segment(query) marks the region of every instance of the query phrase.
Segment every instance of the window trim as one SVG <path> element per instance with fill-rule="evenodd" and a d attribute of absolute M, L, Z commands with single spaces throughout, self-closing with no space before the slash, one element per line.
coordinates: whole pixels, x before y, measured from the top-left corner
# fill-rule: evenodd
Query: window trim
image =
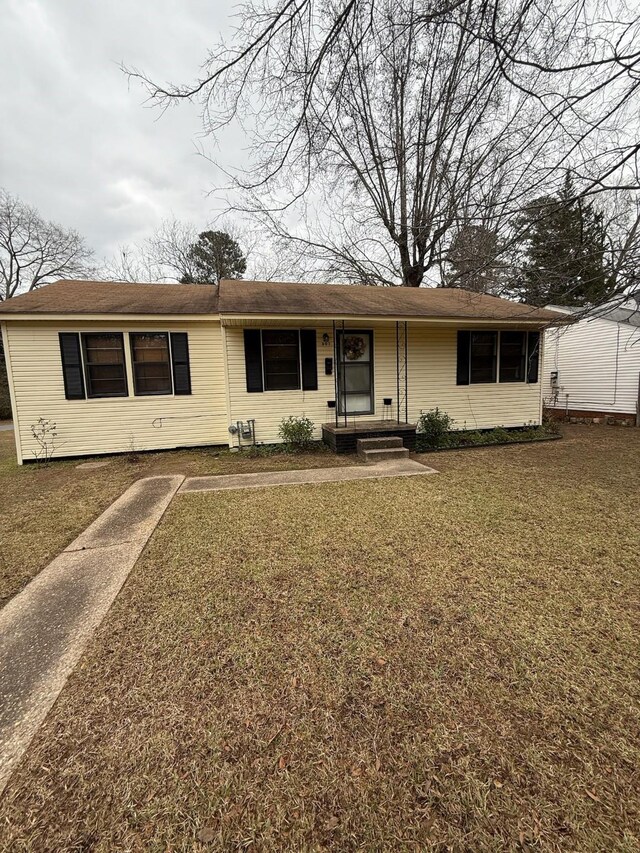
<path fill-rule="evenodd" d="M 107 331 L 100 331 L 80 332 L 82 363 L 86 396 L 87 399 L 107 399 L 126 398 L 130 396 L 129 391 L 129 385 L 127 373 L 127 364 L 126 351 L 123 332 Z M 92 393 L 90 371 L 91 364 L 87 356 L 87 352 L 86 341 L 87 337 L 105 336 L 107 335 L 113 336 L 120 339 L 122 355 L 122 362 L 124 385 L 124 392 L 120 393 Z"/>
<path fill-rule="evenodd" d="M 303 390 L 302 385 L 302 374 L 300 328 L 295 329 L 289 328 L 284 329 L 280 328 L 268 328 L 264 329 L 260 328 L 260 346 L 262 374 L 263 393 L 287 393 L 293 391 L 301 392 Z M 297 370 L 298 384 L 296 388 L 271 389 L 267 387 L 267 379 L 266 362 L 263 336 L 265 331 L 277 333 L 280 332 L 295 332 L 297 337 Z"/>
<path fill-rule="evenodd" d="M 351 416 L 355 417 L 375 414 L 376 399 L 375 394 L 374 349 L 374 333 L 373 329 L 348 329 L 336 329 L 335 357 L 337 368 L 338 387 L 337 402 L 337 410 L 339 416 Z M 345 384 L 345 378 L 340 376 L 340 372 L 344 373 L 343 367 L 345 363 L 342 358 L 341 351 L 341 339 L 345 336 L 350 334 L 366 334 L 369 338 L 369 350 L 370 354 L 369 363 L 369 370 L 371 391 L 370 394 L 371 405 L 369 409 L 365 411 L 353 412 L 345 412 L 341 402 L 344 395 L 346 403 L 346 391 L 340 386 Z"/>
<path fill-rule="evenodd" d="M 170 332 L 165 331 L 132 331 L 128 332 L 129 342 L 129 348 L 131 363 L 131 370 L 133 385 L 133 397 L 160 396 L 174 396 L 175 392 L 173 372 L 173 357 Z M 134 354 L 134 337 L 137 335 L 160 335 L 164 336 L 167 342 L 167 350 L 168 358 L 167 362 L 168 368 L 170 390 L 166 391 L 139 391 L 137 387 L 136 366 L 137 363 Z"/>

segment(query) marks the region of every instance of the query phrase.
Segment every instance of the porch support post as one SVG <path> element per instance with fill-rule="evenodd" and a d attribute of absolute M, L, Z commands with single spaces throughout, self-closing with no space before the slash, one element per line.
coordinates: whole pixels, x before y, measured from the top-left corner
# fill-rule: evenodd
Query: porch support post
<path fill-rule="evenodd" d="M 404 323 L 404 356 L 405 390 L 405 423 L 408 423 L 408 354 L 409 350 L 408 341 L 408 324 L 406 320 Z"/>
<path fill-rule="evenodd" d="M 404 422 L 408 423 L 408 326 L 407 321 L 396 321 L 396 402 L 397 422 L 401 424 L 401 410 L 404 414 Z M 403 393 L 403 399 L 401 399 L 401 389 Z"/>
<path fill-rule="evenodd" d="M 345 367 L 346 361 L 344 341 L 345 337 L 345 322 L 343 318 L 342 324 L 341 355 L 341 368 L 342 372 L 341 375 L 342 389 L 345 397 L 344 416 L 344 427 L 348 426 L 347 400 L 346 387 L 346 369 Z"/>
<path fill-rule="evenodd" d="M 399 321 L 396 321 L 396 377 L 397 383 L 396 395 L 397 423 L 400 423 L 400 331 L 399 327 L 400 327 Z"/>
<path fill-rule="evenodd" d="M 338 346 L 336 330 L 336 322 L 335 319 L 332 321 L 333 333 L 334 361 L 334 385 L 335 403 L 334 414 L 335 426 L 338 427 L 339 409 L 339 384 L 338 373 L 339 369 L 338 354 Z"/>

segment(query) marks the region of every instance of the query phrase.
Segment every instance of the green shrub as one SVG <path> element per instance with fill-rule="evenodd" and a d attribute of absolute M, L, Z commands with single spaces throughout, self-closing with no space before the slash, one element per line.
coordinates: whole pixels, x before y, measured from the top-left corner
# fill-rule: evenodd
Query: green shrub
<path fill-rule="evenodd" d="M 313 442 L 314 424 L 308 417 L 301 417 L 289 416 L 281 421 L 279 429 L 279 435 L 288 450 L 293 451 L 304 451 L 309 449 Z"/>
<path fill-rule="evenodd" d="M 428 433 L 420 429 L 422 425 L 422 419 L 428 419 L 428 425 L 441 423 L 444 418 L 449 418 L 436 410 L 432 412 L 422 415 L 418 429 L 416 448 L 418 452 L 446 448 L 459 448 L 473 446 L 485 446 L 505 444 L 521 441 L 529 441 L 558 436 L 557 430 L 544 425 L 529 425 L 518 428 L 506 429 L 502 427 L 484 430 L 470 430 L 450 431 L 443 434 L 436 431 Z"/>
<path fill-rule="evenodd" d="M 417 431 L 420 437 L 419 444 L 425 447 L 440 447 L 447 444 L 448 435 L 453 425 L 454 421 L 446 412 L 442 412 L 437 408 L 425 412 L 421 412 L 417 425 Z"/>

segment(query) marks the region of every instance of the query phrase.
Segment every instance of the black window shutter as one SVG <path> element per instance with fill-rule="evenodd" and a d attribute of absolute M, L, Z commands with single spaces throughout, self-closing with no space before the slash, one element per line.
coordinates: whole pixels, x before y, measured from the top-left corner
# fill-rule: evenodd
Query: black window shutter
<path fill-rule="evenodd" d="M 263 392 L 263 387 L 262 354 L 261 349 L 261 339 L 260 330 L 254 329 L 244 329 L 244 341 L 245 357 L 246 379 L 247 392 Z"/>
<path fill-rule="evenodd" d="M 317 365 L 316 330 L 302 329 L 300 333 L 302 374 L 302 390 L 318 390 Z"/>
<path fill-rule="evenodd" d="M 527 373 L 527 383 L 538 383 L 539 369 L 540 331 L 528 332 L 528 350 Z"/>
<path fill-rule="evenodd" d="M 65 394 L 66 399 L 85 399 L 85 391 L 81 360 L 80 337 L 78 333 L 59 333 L 59 339 L 62 363 Z"/>
<path fill-rule="evenodd" d="M 190 362 L 189 358 L 188 337 L 187 333 L 177 332 L 171 332 L 171 348 L 174 395 L 187 395 L 191 394 Z"/>
<path fill-rule="evenodd" d="M 469 375 L 470 341 L 470 331 L 463 330 L 459 330 L 457 334 L 457 385 L 468 385 L 470 380 Z"/>

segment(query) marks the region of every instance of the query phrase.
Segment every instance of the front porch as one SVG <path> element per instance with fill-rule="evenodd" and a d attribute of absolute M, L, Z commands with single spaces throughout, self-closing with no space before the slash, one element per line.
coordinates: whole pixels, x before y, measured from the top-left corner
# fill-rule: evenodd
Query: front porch
<path fill-rule="evenodd" d="M 395 420 L 386 420 L 353 422 L 345 425 L 343 419 L 341 424 L 331 423 L 322 423 L 322 439 L 334 452 L 340 454 L 357 452 L 357 439 L 368 438 L 384 438 L 392 436 L 396 436 L 402 439 L 403 446 L 413 451 L 416 445 L 416 424 Z"/>

